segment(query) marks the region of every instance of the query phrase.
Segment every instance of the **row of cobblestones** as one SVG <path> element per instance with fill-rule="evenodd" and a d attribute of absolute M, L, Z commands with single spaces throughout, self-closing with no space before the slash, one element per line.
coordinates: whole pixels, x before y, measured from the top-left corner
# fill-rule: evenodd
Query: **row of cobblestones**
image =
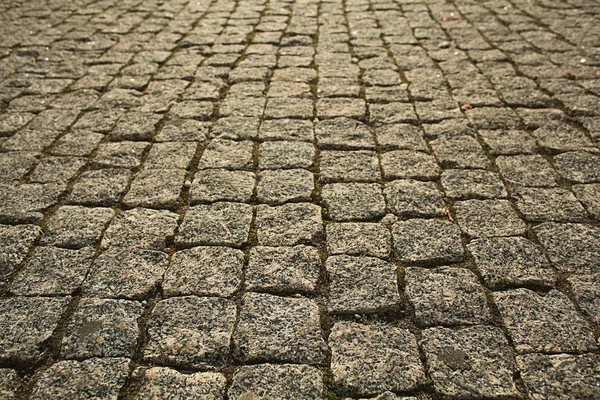
<path fill-rule="evenodd" d="M 0 0 L 0 353 L 0 397 L 7 399 L 380 399 L 600 399 L 600 85 L 600 5 L 594 0 L 168 0 Z"/>

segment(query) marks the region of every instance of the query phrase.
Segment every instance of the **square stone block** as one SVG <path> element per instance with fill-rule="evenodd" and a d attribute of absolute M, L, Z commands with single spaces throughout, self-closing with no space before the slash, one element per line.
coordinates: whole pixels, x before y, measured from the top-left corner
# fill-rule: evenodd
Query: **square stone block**
<path fill-rule="evenodd" d="M 385 201 L 379 184 L 373 183 L 333 183 L 324 185 L 321 193 L 324 205 L 331 219 L 335 221 L 367 220 L 381 217 L 385 212 Z"/>
<path fill-rule="evenodd" d="M 18 225 L 14 226 L 4 225 L 0 225 L 0 277 L 3 277 L 13 272 L 25 258 L 29 250 L 33 245 L 36 239 L 42 235 L 42 231 L 37 225 Z"/>
<path fill-rule="evenodd" d="M 121 247 L 157 250 L 163 250 L 168 242 L 173 236 L 177 225 L 178 215 L 172 212 L 164 210 L 154 210 L 143 208 L 136 208 L 121 213 L 114 219 L 106 231 L 101 244 L 103 249 L 107 249 L 113 247 Z"/>
<path fill-rule="evenodd" d="M 463 249 L 461 240 L 460 231 L 457 225 L 447 221 L 432 219 L 412 219 L 405 221 L 400 221 L 395 223 L 392 228 L 393 240 L 396 259 L 401 262 L 413 265 L 435 265 L 459 262 L 463 260 Z"/>
<path fill-rule="evenodd" d="M 454 206 L 456 215 L 456 219 L 462 230 L 469 236 L 474 238 L 479 237 L 510 236 L 525 235 L 527 226 L 519 217 L 507 200 L 468 200 L 464 201 L 456 202 Z"/>
<path fill-rule="evenodd" d="M 360 150 L 358 151 L 322 151 L 319 169 L 319 181 L 327 183 L 332 182 L 373 182 L 381 179 L 381 173 L 379 167 L 379 162 L 376 153 L 371 151 Z"/>
<path fill-rule="evenodd" d="M 162 367 L 153 367 L 142 371 L 139 369 L 134 371 L 134 375 L 138 375 L 142 377 L 142 381 L 140 389 L 135 398 L 136 400 L 153 399 L 177 399 L 194 398 L 201 399 L 220 400 L 224 399 L 226 383 L 226 379 L 222 374 L 213 372 L 182 373 L 170 368 Z"/>
<path fill-rule="evenodd" d="M 440 192 L 433 182 L 424 182 L 413 180 L 399 180 L 385 183 L 384 194 L 386 195 L 388 206 L 391 212 L 401 217 L 439 217 L 446 216 L 446 208 Z"/>
<path fill-rule="evenodd" d="M 492 199 L 503 198 L 507 196 L 506 190 L 498 174 L 492 172 L 480 170 L 463 170 L 451 169 L 443 172 L 441 179 L 441 183 L 447 196 L 456 199 Z"/>
<path fill-rule="evenodd" d="M 92 246 L 96 244 L 109 221 L 114 217 L 115 213 L 113 209 L 107 208 L 91 208 L 80 206 L 61 206 L 49 220 L 44 233 L 42 244 L 71 248 L 80 248 L 86 246 Z"/>
<path fill-rule="evenodd" d="M 300 169 L 292 169 L 290 170 L 271 170 L 261 171 L 258 176 L 257 193 L 257 200 L 262 203 L 275 204 L 280 204 L 288 202 L 310 201 L 312 193 L 314 189 L 314 178 L 312 173 L 306 170 Z"/>
<path fill-rule="evenodd" d="M 311 244 L 321 241 L 323 232 L 321 213 L 321 207 L 308 203 L 295 203 L 272 207 L 267 205 L 259 205 L 257 208 L 256 221 L 258 241 L 258 245 L 271 246 L 293 246 L 297 244 Z"/>
<path fill-rule="evenodd" d="M 297 141 L 268 141 L 260 144 L 258 152 L 258 164 L 260 169 L 277 169 L 300 168 L 309 168 L 313 166 L 315 154 L 314 144 Z"/>
<path fill-rule="evenodd" d="M 351 118 L 343 117 L 320 121 L 315 125 L 315 134 L 318 146 L 322 149 L 353 150 L 364 149 L 375 150 L 375 143 L 371 134 L 367 126 L 359 121 Z"/>
<path fill-rule="evenodd" d="M 386 259 L 390 256 L 392 239 L 390 231 L 384 225 L 377 223 L 350 223 L 331 223 L 326 225 L 327 247 L 328 252 L 333 255 L 340 254 L 344 254 L 358 256 L 371 256 Z"/>
<path fill-rule="evenodd" d="M 485 169 L 491 164 L 480 144 L 472 137 L 464 135 L 462 136 L 448 137 L 440 138 L 430 142 L 430 144 L 440 164 L 444 168 L 474 168 Z"/>
<path fill-rule="evenodd" d="M 425 153 L 405 150 L 397 150 L 388 152 L 381 153 L 381 164 L 385 179 L 407 179 L 434 180 L 438 178 L 441 171 L 434 157 Z"/>
<path fill-rule="evenodd" d="M 548 162 L 541 155 L 525 155 L 501 156 L 496 159 L 496 163 L 502 176 L 507 184 L 520 186 L 543 187 L 552 187 L 557 185 L 557 174 Z"/>
<path fill-rule="evenodd" d="M 567 190 L 559 188 L 519 188 L 510 191 L 510 195 L 515 200 L 517 208 L 524 216 L 527 221 L 547 221 L 576 222 L 585 221 L 588 219 L 586 211 L 573 194 L 573 193 Z"/>
<path fill-rule="evenodd" d="M 191 204 L 196 204 L 204 202 L 228 201 L 241 202 L 250 202 L 256 182 L 256 178 L 254 172 L 242 171 L 231 171 L 223 169 L 208 169 L 199 171 L 198 170 L 191 187 L 189 196 Z"/>
<path fill-rule="evenodd" d="M 200 169 L 215 168 L 223 168 L 233 170 L 249 170 L 253 169 L 253 155 L 254 143 L 251 141 L 235 141 L 219 139 L 213 139 L 203 152 L 198 168 Z"/>

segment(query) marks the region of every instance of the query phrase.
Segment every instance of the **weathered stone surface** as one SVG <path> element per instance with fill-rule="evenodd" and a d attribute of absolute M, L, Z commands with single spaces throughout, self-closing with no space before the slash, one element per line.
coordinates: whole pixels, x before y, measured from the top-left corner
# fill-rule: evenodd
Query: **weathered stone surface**
<path fill-rule="evenodd" d="M 80 301 L 68 326 L 62 342 L 61 355 L 65 358 L 84 359 L 92 357 L 130 357 L 135 349 L 139 333 L 138 321 L 143 310 L 142 304 L 136 301 L 104 299 L 89 299 L 85 298 Z"/>
<path fill-rule="evenodd" d="M 440 173 L 440 169 L 436 162 L 434 157 L 425 153 L 412 151 L 400 150 L 395 150 L 381 154 L 381 165 L 385 179 L 406 179 L 433 180 L 437 179 Z"/>
<path fill-rule="evenodd" d="M 371 104 L 369 108 L 370 112 L 370 121 L 373 125 L 378 126 L 389 124 L 408 123 L 412 123 L 416 124 L 418 120 L 412 104 L 408 103 L 395 102 L 391 102 L 386 104 Z"/>
<path fill-rule="evenodd" d="M 237 141 L 218 139 L 213 139 L 203 152 L 199 166 L 200 169 L 215 168 L 222 168 L 234 170 L 249 170 L 253 168 L 253 158 L 252 154 L 254 145 L 251 141 Z"/>
<path fill-rule="evenodd" d="M 160 250 L 164 249 L 168 241 L 172 239 L 177 225 L 178 215 L 174 213 L 164 210 L 154 210 L 142 208 L 136 208 L 121 213 L 116 217 L 105 232 L 101 245 L 103 249 L 114 247 L 121 247 Z"/>
<path fill-rule="evenodd" d="M 181 119 L 177 118 L 169 120 L 166 124 L 154 139 L 157 142 L 196 142 L 206 140 L 208 136 L 209 122 L 203 122 L 190 119 Z"/>
<path fill-rule="evenodd" d="M 389 257 L 391 249 L 391 233 L 384 225 L 376 223 L 351 223 L 331 223 L 326 226 L 327 246 L 328 252 L 333 255 L 340 254 L 345 254 L 357 256 L 371 256 L 385 259 Z"/>
<path fill-rule="evenodd" d="M 0 204 L 0 220 L 12 223 L 29 223 L 38 221 L 43 218 L 42 212 L 58 202 L 59 196 L 64 192 L 64 186 L 55 184 L 35 184 L 7 185 L 0 184 L 0 197 L 4 200 Z"/>
<path fill-rule="evenodd" d="M 219 298 L 202 298 L 194 296 L 172 298 L 160 301 L 153 310 L 147 327 L 148 343 L 144 351 L 144 357 L 147 361 L 158 364 L 186 368 L 213 368 L 222 366 L 228 359 L 230 342 L 236 316 L 236 307 L 234 303 L 228 300 Z"/>
<path fill-rule="evenodd" d="M 460 231 L 457 225 L 447 221 L 432 219 L 412 219 L 405 221 L 400 221 L 395 223 L 392 228 L 395 256 L 398 261 L 409 264 L 426 264 L 431 265 L 458 262 L 462 261 L 464 257 L 464 253 L 461 241 Z"/>
<path fill-rule="evenodd" d="M 313 126 L 312 122 L 304 120 L 282 119 L 275 120 L 265 120 L 261 125 L 259 131 L 259 139 L 268 141 L 271 140 L 300 141 L 312 142 L 314 138 Z"/>
<path fill-rule="evenodd" d="M 571 287 L 572 292 L 577 303 L 584 313 L 586 313 L 597 325 L 600 321 L 600 289 L 597 284 L 600 274 L 592 274 L 590 275 L 574 275 L 567 279 Z"/>
<path fill-rule="evenodd" d="M 226 380 L 222 374 L 213 372 L 181 373 L 173 369 L 162 367 L 153 367 L 142 371 L 136 370 L 137 374 L 142 375 L 142 383 L 140 389 L 135 398 L 136 400 L 169 399 L 200 398 L 210 400 L 222 400 L 225 394 Z"/>
<path fill-rule="evenodd" d="M 73 400 L 78 399 L 93 399 L 100 398 L 110 400 L 116 400 L 127 378 L 129 359 L 125 358 L 94 358 L 83 361 L 68 360 L 58 362 L 39 374 L 36 381 L 30 398 L 38 400 L 53 398 L 57 398 Z"/>
<path fill-rule="evenodd" d="M 339 322 L 334 325 L 329 338 L 332 353 L 331 368 L 333 374 L 334 384 L 340 392 L 354 395 L 367 396 L 375 395 L 387 390 L 402 392 L 413 390 L 424 382 L 425 378 L 423 367 L 419 358 L 416 339 L 408 330 L 390 326 L 377 324 L 369 326 L 348 322 Z"/>
<path fill-rule="evenodd" d="M 196 152 L 197 147 L 196 143 L 184 142 L 175 142 L 171 143 L 157 143 L 153 145 L 143 165 L 144 169 L 156 169 L 160 170 L 177 169 L 187 169 L 191 162 Z"/>
<path fill-rule="evenodd" d="M 593 149 L 593 144 L 587 136 L 583 132 L 572 126 L 560 121 L 549 121 L 533 133 L 537 141 L 538 146 L 548 152 L 555 153 L 565 151 L 572 151 Z"/>
<path fill-rule="evenodd" d="M 147 148 L 149 147 L 149 143 L 145 142 L 134 142 L 124 141 L 122 142 L 115 142 L 101 143 L 98 147 L 95 157 L 93 158 L 92 165 L 97 168 L 123 168 L 134 169 L 140 165 L 142 156 Z"/>
<path fill-rule="evenodd" d="M 468 200 L 455 203 L 456 220 L 464 232 L 471 237 L 515 236 L 525 234 L 526 228 L 525 224 L 511 207 L 507 200 Z"/>
<path fill-rule="evenodd" d="M 386 183 L 384 191 L 390 211 L 401 217 L 440 217 L 446 215 L 446 209 L 440 193 L 433 182 L 422 182 L 414 180 L 397 180 L 395 181 Z"/>
<path fill-rule="evenodd" d="M 95 260 L 88 276 L 83 285 L 83 292 L 86 297 L 115 298 L 143 299 L 154 290 L 163 277 L 168 264 L 168 255 L 158 251 L 115 247 L 109 249 L 98 256 Z"/>
<path fill-rule="evenodd" d="M 508 343 L 501 330 L 495 327 L 483 326 L 476 326 L 457 330 L 441 327 L 431 328 L 423 331 L 421 345 L 427 359 L 430 374 L 436 393 L 453 398 L 493 398 L 518 396 L 513 377 L 515 370 L 515 363 Z"/>
<path fill-rule="evenodd" d="M 378 158 L 375 152 L 362 150 L 364 151 L 322 151 L 319 167 L 319 181 L 327 183 L 332 182 L 373 182 L 381 179 L 381 175 Z"/>
<path fill-rule="evenodd" d="M 430 144 L 440 164 L 444 168 L 480 168 L 484 169 L 488 167 L 490 163 L 479 143 L 473 138 L 465 135 L 465 136 L 446 137 L 434 140 Z"/>
<path fill-rule="evenodd" d="M 21 180 L 26 173 L 34 166 L 38 158 L 35 153 L 11 152 L 6 153 L 0 153 L 0 173 L 1 175 L 0 182 L 8 184 L 12 182 Z"/>
<path fill-rule="evenodd" d="M 228 245 L 239 247 L 243 245 L 248 239 L 252 217 L 252 206 L 241 203 L 218 202 L 211 205 L 199 205 L 192 207 L 188 210 L 180 227 L 179 232 L 175 240 L 176 244 L 188 246 L 201 245 Z"/>
<path fill-rule="evenodd" d="M 80 287 L 89 270 L 94 254 L 94 248 L 85 248 L 78 250 L 70 250 L 53 247 L 46 247 L 40 246 L 35 249 L 24 269 L 18 273 L 11 287 L 11 292 L 20 295 L 67 295 L 71 294 Z"/>
<path fill-rule="evenodd" d="M 576 198 L 570 191 L 559 188 L 517 188 L 510 191 L 510 196 L 515 200 L 516 206 L 519 211 L 527 221 L 551 221 L 578 222 L 587 220 L 587 214 L 585 210 Z"/>
<path fill-rule="evenodd" d="M 374 149 L 375 145 L 374 141 L 369 131 L 367 126 L 356 120 L 350 118 L 342 117 L 329 120 L 319 121 L 315 127 L 315 135 L 319 148 L 326 149 L 352 150 L 363 149 Z"/>
<path fill-rule="evenodd" d="M 493 296 L 517 352 L 521 354 L 536 352 L 550 353 L 567 352 L 581 352 L 595 350 L 597 346 L 591 328 L 585 320 L 579 315 L 574 306 L 564 294 L 554 290 L 542 296 L 528 289 L 515 289 L 504 292 L 495 292 Z"/>
<path fill-rule="evenodd" d="M 382 126 L 375 129 L 374 132 L 380 147 L 385 150 L 399 150 L 422 151 L 426 151 L 427 147 L 423 137 L 423 133 L 417 126 L 406 124 L 392 124 Z"/>
<path fill-rule="evenodd" d="M 363 99 L 343 98 L 323 98 L 316 101 L 317 116 L 324 119 L 328 118 L 347 117 L 359 119 L 363 119 L 365 116 L 365 102 Z M 312 108 L 311 110 L 311 116 L 312 114 Z"/>
<path fill-rule="evenodd" d="M 499 289 L 505 287 L 529 285 L 534 286 L 545 286 L 552 287 L 556 280 L 556 275 L 542 251 L 541 247 L 524 238 L 518 237 L 511 237 L 507 238 L 493 238 L 477 239 L 470 242 L 467 247 L 474 257 L 477 268 L 481 274 L 487 286 L 493 289 Z"/>
<path fill-rule="evenodd" d="M 70 297 L 9 297 L 0 301 L 0 346 L 0 361 L 15 361 L 30 363 L 39 361 L 45 348 L 45 344 L 56 328 L 60 318 L 70 300 Z"/>
<path fill-rule="evenodd" d="M 114 217 L 115 211 L 109 208 L 91 208 L 79 206 L 61 206 L 49 220 L 44 233 L 41 243 L 47 245 L 51 245 L 70 248 L 80 248 L 86 246 L 92 246 L 96 244 L 108 223 Z"/>
<path fill-rule="evenodd" d="M 258 244 L 266 246 L 292 246 L 298 244 L 311 244 L 321 241 L 323 232 L 321 213 L 321 208 L 313 204 L 303 203 L 296 204 L 286 204 L 274 207 L 265 205 L 258 205 L 256 215 L 256 221 Z"/>
<path fill-rule="evenodd" d="M 184 179 L 187 171 L 180 169 L 150 169 L 148 170 L 144 169 L 135 175 L 129 190 L 123 199 L 123 203 L 128 207 L 172 208 L 177 207 L 179 195 L 184 184 Z"/>
<path fill-rule="evenodd" d="M 554 164 L 557 170 L 562 177 L 576 183 L 585 183 L 600 182 L 600 156 L 587 152 L 579 151 L 577 152 L 569 152 L 560 154 L 554 157 Z"/>
<path fill-rule="evenodd" d="M 514 156 L 501 156 L 496 159 L 496 164 L 498 165 L 500 172 L 506 183 L 510 185 L 552 187 L 557 185 L 557 175 L 548 162 L 541 155 L 516 155 Z"/>
<path fill-rule="evenodd" d="M 574 185 L 572 188 L 573 192 L 577 198 L 587 210 L 588 214 L 592 216 L 595 220 L 600 220 L 600 184 L 587 184 L 585 185 Z"/>
<path fill-rule="evenodd" d="M 74 177 L 80 168 L 84 166 L 86 162 L 84 158 L 78 157 L 60 157 L 50 156 L 41 160 L 35 170 L 30 176 L 30 181 L 37 183 L 65 183 Z"/>
<path fill-rule="evenodd" d="M 534 399 L 589 398 L 595 398 L 600 396 L 600 389 L 597 382 L 600 377 L 600 357 L 595 354 L 574 355 L 562 354 L 551 355 L 537 354 L 531 354 L 517 357 L 516 361 L 529 396 Z"/>
<path fill-rule="evenodd" d="M 496 155 L 532 154 L 536 149 L 536 143 L 534 138 L 526 131 L 510 130 L 480 130 L 479 133 L 482 138 L 484 143 L 489 147 L 491 154 Z"/>
<path fill-rule="evenodd" d="M 166 296 L 194 295 L 203 296 L 218 296 L 227 297 L 232 295 L 240 287 L 242 270 L 244 262 L 244 255 L 242 251 L 225 247 L 215 247 L 207 246 L 183 250 L 175 253 L 172 258 L 168 269 L 165 274 L 163 289 Z"/>
<path fill-rule="evenodd" d="M 219 118 L 214 124 L 211 132 L 212 136 L 222 139 L 240 140 L 253 139 L 258 136 L 259 119 L 251 117 L 241 117 L 231 116 L 233 117 Z"/>
<path fill-rule="evenodd" d="M 259 364 L 261 365 L 243 366 L 234 373 L 232 385 L 228 391 L 229 398 L 233 400 L 254 399 L 272 399 L 276 398 L 306 400 L 319 399 L 323 397 L 323 373 L 313 366 L 286 364 L 281 365 L 271 364 Z"/>
<path fill-rule="evenodd" d="M 258 164 L 260 169 L 276 169 L 299 168 L 309 168 L 313 166 L 315 154 L 314 144 L 296 141 L 268 141 L 260 144 L 258 152 Z"/>
<path fill-rule="evenodd" d="M 373 257 L 355 257 L 343 255 L 329 257 L 326 263 L 326 269 L 329 282 L 329 289 L 328 310 L 333 313 L 372 313 L 398 309 L 400 302 L 398 291 L 398 285 L 397 266 Z"/>
<path fill-rule="evenodd" d="M 110 206 L 114 205 L 125 191 L 129 180 L 131 176 L 131 172 L 123 169 L 103 169 L 84 172 L 75 184 L 70 195 L 67 199 L 67 204 L 79 204 L 95 206 Z"/>
<path fill-rule="evenodd" d="M 415 311 L 415 315 L 418 323 L 425 326 L 440 325 L 465 325 L 484 324 L 490 322 L 491 316 L 486 303 L 485 293 L 476 276 L 468 270 L 461 268 L 442 267 L 431 270 L 420 268 L 406 268 L 404 277 L 406 294 Z"/>
<path fill-rule="evenodd" d="M 507 193 L 500 178 L 496 173 L 479 170 L 460 170 L 455 169 L 443 171 L 441 178 L 441 183 L 447 196 L 456 199 L 493 199 L 506 197 Z"/>
<path fill-rule="evenodd" d="M 0 368 L 0 395 L 3 399 L 8 400 L 12 400 L 16 399 L 17 393 L 20 387 L 21 383 L 20 379 L 17 374 L 16 371 L 8 368 Z"/>
<path fill-rule="evenodd" d="M 257 191 L 257 199 L 260 203 L 275 204 L 280 204 L 288 202 L 310 201 L 312 193 L 314 189 L 314 179 L 313 174 L 306 170 L 300 169 L 292 169 L 290 170 L 271 170 L 261 171 L 258 176 Z"/>
<path fill-rule="evenodd" d="M 315 291 L 320 272 L 320 257 L 316 248 L 302 245 L 291 247 L 270 247 L 258 246 L 251 249 L 245 277 L 245 283 L 249 291 L 265 291 L 279 293 L 310 293 Z"/>
<path fill-rule="evenodd" d="M 377 218 L 382 216 L 385 212 L 385 204 L 380 185 L 373 183 L 334 183 L 323 186 L 321 194 L 323 200 L 323 204 L 327 210 L 330 218 L 335 221 L 366 220 Z"/>
<path fill-rule="evenodd" d="M 33 245 L 36 239 L 41 236 L 42 232 L 40 228 L 34 225 L 18 225 L 14 226 L 4 225 L 0 225 L 0 277 L 3 277 L 13 272 L 25 258 L 29 250 Z"/>
<path fill-rule="evenodd" d="M 254 173 L 245 171 L 230 171 L 223 169 L 206 169 L 198 172 L 195 177 L 190 190 L 190 203 L 195 204 L 202 202 L 228 201 L 243 202 L 249 202 L 252 196 L 255 186 L 256 178 Z"/>

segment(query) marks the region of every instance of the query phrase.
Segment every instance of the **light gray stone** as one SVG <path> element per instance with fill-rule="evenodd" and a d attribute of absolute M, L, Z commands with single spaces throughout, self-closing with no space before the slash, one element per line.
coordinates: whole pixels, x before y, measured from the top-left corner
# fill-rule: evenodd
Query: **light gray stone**
<path fill-rule="evenodd" d="M 456 215 L 456 219 L 462 230 L 469 236 L 474 238 L 479 237 L 509 236 L 524 235 L 527 227 L 512 208 L 507 200 L 469 200 L 465 201 L 456 202 L 454 206 Z"/>
<path fill-rule="evenodd" d="M 162 367 L 152 367 L 141 372 L 137 370 L 133 372 L 142 376 L 142 383 L 139 391 L 135 397 L 136 400 L 173 399 L 198 398 L 209 400 L 220 400 L 224 399 L 226 383 L 226 379 L 222 374 L 213 372 L 182 373 L 170 368 Z"/>
<path fill-rule="evenodd" d="M 381 154 L 381 164 L 385 179 L 407 179 L 434 180 L 438 178 L 441 171 L 433 156 L 421 152 L 402 150 L 397 150 Z"/>
<path fill-rule="evenodd" d="M 203 152 L 199 165 L 199 169 L 216 168 L 222 168 L 234 170 L 251 170 L 253 167 L 253 152 L 254 144 L 250 141 L 235 141 L 219 139 L 213 139 Z"/>
<path fill-rule="evenodd" d="M 385 213 L 385 203 L 380 185 L 375 183 L 334 183 L 323 186 L 321 194 L 323 204 L 327 210 L 329 216 L 333 221 L 369 220 L 380 217 Z"/>
<path fill-rule="evenodd" d="M 391 212 L 401 217 L 440 217 L 448 215 L 440 192 L 432 182 L 424 182 L 413 180 L 398 180 L 385 183 L 384 193 L 387 199 L 388 206 Z"/>
<path fill-rule="evenodd" d="M 479 170 L 465 170 L 451 169 L 443 172 L 441 178 L 441 183 L 447 196 L 456 199 L 490 199 L 503 198 L 507 196 L 506 190 L 498 174 L 492 172 Z"/>
<path fill-rule="evenodd" d="M 527 221 L 546 221 L 579 222 L 587 220 L 587 214 L 584 208 L 570 191 L 560 188 L 517 188 L 510 191 L 510 196 L 515 200 L 516 206 L 519 211 Z"/>
<path fill-rule="evenodd" d="M 279 204 L 289 202 L 310 201 L 312 193 L 314 189 L 314 178 L 312 173 L 306 170 L 300 169 L 293 169 L 289 170 L 271 170 L 261 171 L 258 176 L 257 193 L 257 199 L 260 203 Z"/>
<path fill-rule="evenodd" d="M 28 252 L 38 237 L 42 236 L 42 230 L 38 227 L 34 225 L 18 225 L 14 226 L 4 225 L 0 225 L 0 277 L 3 277 L 13 272 L 25 258 Z"/>
<path fill-rule="evenodd" d="M 319 181 L 327 183 L 332 182 L 373 182 L 381 179 L 381 175 L 378 158 L 375 152 L 362 150 L 363 151 L 322 151 L 319 167 Z"/>
<path fill-rule="evenodd" d="M 258 152 L 258 164 L 260 169 L 277 169 L 300 168 L 309 168 L 313 166 L 315 154 L 314 144 L 297 141 L 269 141 L 260 144 Z"/>
<path fill-rule="evenodd" d="M 100 170 L 95 170 L 84 172 L 79 178 L 73 187 L 71 194 L 67 199 L 67 204 L 77 204 L 97 206 L 110 206 L 114 205 L 125 191 L 131 175 L 130 171 L 122 169 L 104 169 Z"/>
<path fill-rule="evenodd" d="M 322 240 L 323 230 L 321 212 L 321 208 L 313 204 L 305 203 L 294 203 L 274 207 L 266 205 L 261 205 L 257 206 L 256 222 L 258 241 L 258 245 L 271 246 L 292 246 L 298 244 L 313 244 Z"/>
<path fill-rule="evenodd" d="M 91 208 L 79 206 L 61 206 L 49 220 L 44 233 L 41 243 L 47 245 L 51 245 L 70 248 L 78 248 L 95 245 L 109 222 L 115 215 L 114 209 L 106 208 Z"/>
<path fill-rule="evenodd" d="M 435 265 L 458 262 L 464 260 L 460 231 L 457 225 L 452 222 L 434 219 L 412 219 L 405 221 L 398 221 L 392 226 L 393 241 L 396 259 L 401 262 L 413 265 Z"/>
<path fill-rule="evenodd" d="M 202 202 L 228 201 L 243 202 L 250 202 L 256 182 L 256 178 L 254 172 L 240 171 L 230 171 L 223 169 L 207 169 L 198 171 L 192 184 L 190 191 L 190 203 L 195 204 Z"/>
<path fill-rule="evenodd" d="M 109 226 L 105 233 L 101 243 L 102 249 L 107 249 L 113 247 L 120 247 L 159 250 L 163 250 L 166 246 L 167 242 L 172 239 L 177 225 L 178 215 L 172 212 L 164 210 L 154 210 L 143 208 L 136 208 L 134 209 L 125 211 L 119 214 Z"/>
<path fill-rule="evenodd" d="M 357 256 L 372 256 L 387 259 L 390 255 L 392 239 L 390 231 L 382 224 L 376 223 L 350 223 L 331 223 L 326 225 L 327 247 L 328 252 L 333 255 L 340 254 L 345 254 Z"/>
<path fill-rule="evenodd" d="M 557 174 L 551 166 L 542 156 L 536 154 L 534 155 L 501 156 L 496 159 L 496 164 L 498 165 L 500 172 L 507 184 L 513 185 L 539 187 L 552 187 L 557 185 Z"/>
<path fill-rule="evenodd" d="M 600 278 L 600 274 L 593 274 L 589 275 L 575 275 L 568 278 L 567 280 L 571 287 L 572 292 L 576 301 L 583 312 L 587 314 L 589 318 L 597 324 L 600 324 L 600 289 L 597 283 Z"/>

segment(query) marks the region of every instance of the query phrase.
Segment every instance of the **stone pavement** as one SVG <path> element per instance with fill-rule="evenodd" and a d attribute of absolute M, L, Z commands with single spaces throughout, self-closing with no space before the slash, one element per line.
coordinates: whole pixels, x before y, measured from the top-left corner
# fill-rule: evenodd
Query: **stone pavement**
<path fill-rule="evenodd" d="M 600 2 L 593 0 L 0 0 L 0 398 L 5 399 L 454 399 L 600 399 Z"/>

